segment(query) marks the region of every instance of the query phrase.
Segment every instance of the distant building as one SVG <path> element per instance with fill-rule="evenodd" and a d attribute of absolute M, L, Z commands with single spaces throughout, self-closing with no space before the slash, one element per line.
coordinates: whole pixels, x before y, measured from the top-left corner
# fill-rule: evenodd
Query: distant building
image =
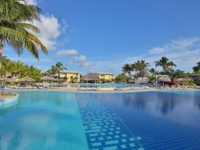
<path fill-rule="evenodd" d="M 61 71 L 60 74 L 60 78 L 66 78 L 67 83 L 75 83 L 80 82 L 80 72 L 74 71 Z"/>
<path fill-rule="evenodd" d="M 100 79 L 104 79 L 108 81 L 109 81 L 115 80 L 115 74 L 111 73 L 95 72 L 97 73 L 95 73 L 98 78 Z"/>

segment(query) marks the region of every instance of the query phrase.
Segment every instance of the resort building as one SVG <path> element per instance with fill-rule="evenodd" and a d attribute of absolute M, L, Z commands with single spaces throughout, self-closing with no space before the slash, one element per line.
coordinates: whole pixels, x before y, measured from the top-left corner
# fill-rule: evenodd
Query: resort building
<path fill-rule="evenodd" d="M 60 74 L 60 78 L 66 79 L 67 83 L 76 83 L 80 82 L 80 72 L 74 71 L 61 71 Z"/>
<path fill-rule="evenodd" d="M 97 72 L 95 73 L 98 78 L 100 79 L 104 79 L 108 81 L 112 81 L 115 80 L 115 74 L 111 73 L 105 73 Z"/>

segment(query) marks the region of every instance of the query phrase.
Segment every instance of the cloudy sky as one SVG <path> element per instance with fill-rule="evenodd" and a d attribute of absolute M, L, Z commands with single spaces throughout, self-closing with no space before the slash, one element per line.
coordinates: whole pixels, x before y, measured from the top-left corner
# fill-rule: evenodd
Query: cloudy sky
<path fill-rule="evenodd" d="M 200 13 L 200 0 L 170 0 L 166 1 L 154 0 L 94 0 L 46 0 L 27 0 L 28 3 L 35 4 L 41 8 L 43 12 L 40 16 L 42 22 L 34 21 L 33 24 L 40 28 L 41 34 L 37 35 L 39 38 L 48 49 L 48 55 L 40 54 L 40 61 L 37 61 L 32 55 L 25 51 L 20 57 L 7 45 L 3 54 L 12 60 L 20 60 L 27 64 L 36 66 L 44 71 L 48 69 L 58 61 L 62 62 L 68 70 L 73 70 L 80 71 L 83 75 L 88 72 L 111 72 L 116 74 L 121 73 L 122 66 L 127 63 L 132 63 L 138 60 L 144 60 L 151 64 L 150 68 L 155 68 L 154 62 L 158 60 L 163 56 L 167 57 L 172 61 L 177 64 L 177 69 L 188 71 L 192 71 L 192 67 L 196 65 L 200 60 L 200 21 L 199 17 Z M 162 68 L 157 67 L 157 71 Z"/>

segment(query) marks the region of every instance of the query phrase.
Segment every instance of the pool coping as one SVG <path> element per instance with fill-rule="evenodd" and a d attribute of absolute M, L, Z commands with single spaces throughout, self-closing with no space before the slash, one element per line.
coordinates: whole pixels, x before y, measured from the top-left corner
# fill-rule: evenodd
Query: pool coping
<path fill-rule="evenodd" d="M 0 107 L 6 104 L 8 104 L 18 101 L 19 95 L 20 94 L 14 93 L 11 93 L 16 95 L 12 97 L 7 97 L 5 96 L 2 100 L 2 97 L 0 97 Z"/>
<path fill-rule="evenodd" d="M 20 89 L 8 89 L 6 90 L 15 91 L 24 91 L 28 92 L 31 91 L 29 92 L 34 91 L 53 91 L 68 92 L 83 93 L 125 93 L 140 92 L 156 91 L 200 91 L 200 89 L 195 88 L 187 89 L 162 89 L 153 87 L 152 89 L 152 87 L 148 89 L 132 90 L 125 90 L 117 91 L 115 90 L 111 91 L 113 90 L 97 91 L 80 91 L 76 89 L 75 91 L 75 89 L 71 90 L 73 89 L 61 88 L 57 88 L 41 89 L 43 90 L 39 89 L 22 89 L 24 90 Z"/>

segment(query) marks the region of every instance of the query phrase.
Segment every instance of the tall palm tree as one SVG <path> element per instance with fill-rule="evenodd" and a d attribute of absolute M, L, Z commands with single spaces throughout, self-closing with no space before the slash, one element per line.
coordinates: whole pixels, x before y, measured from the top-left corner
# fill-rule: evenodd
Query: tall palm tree
<path fill-rule="evenodd" d="M 176 68 L 176 64 L 171 61 L 168 61 L 170 60 L 166 57 L 160 57 L 162 58 L 158 61 L 155 61 L 155 66 L 158 67 L 156 66 L 161 66 L 162 67 L 164 72 L 171 66 L 175 66 Z"/>
<path fill-rule="evenodd" d="M 56 65 L 55 66 L 57 70 L 58 76 L 60 79 L 60 72 L 64 70 L 67 70 L 66 66 L 65 68 L 62 62 L 56 62 Z"/>
<path fill-rule="evenodd" d="M 135 64 L 136 71 L 141 71 L 146 70 L 149 65 L 150 64 L 144 61 L 146 60 L 139 60 L 133 64 Z"/>
<path fill-rule="evenodd" d="M 44 46 L 38 38 L 28 31 L 29 30 L 33 31 L 34 32 L 39 33 L 39 29 L 36 27 L 28 23 L 24 23 L 27 21 L 33 21 L 33 19 L 35 19 L 39 20 L 38 14 L 42 11 L 41 10 L 40 8 L 34 5 L 27 5 L 25 0 L 1 0 L 0 3 L 0 69 L 1 67 L 3 50 L 6 44 L 10 45 L 17 53 L 18 55 L 22 54 L 23 50 L 25 49 L 29 51 L 33 56 L 39 60 L 39 52 L 38 48 L 40 47 L 42 51 L 46 54 L 47 54 L 47 50 L 45 46 Z"/>

